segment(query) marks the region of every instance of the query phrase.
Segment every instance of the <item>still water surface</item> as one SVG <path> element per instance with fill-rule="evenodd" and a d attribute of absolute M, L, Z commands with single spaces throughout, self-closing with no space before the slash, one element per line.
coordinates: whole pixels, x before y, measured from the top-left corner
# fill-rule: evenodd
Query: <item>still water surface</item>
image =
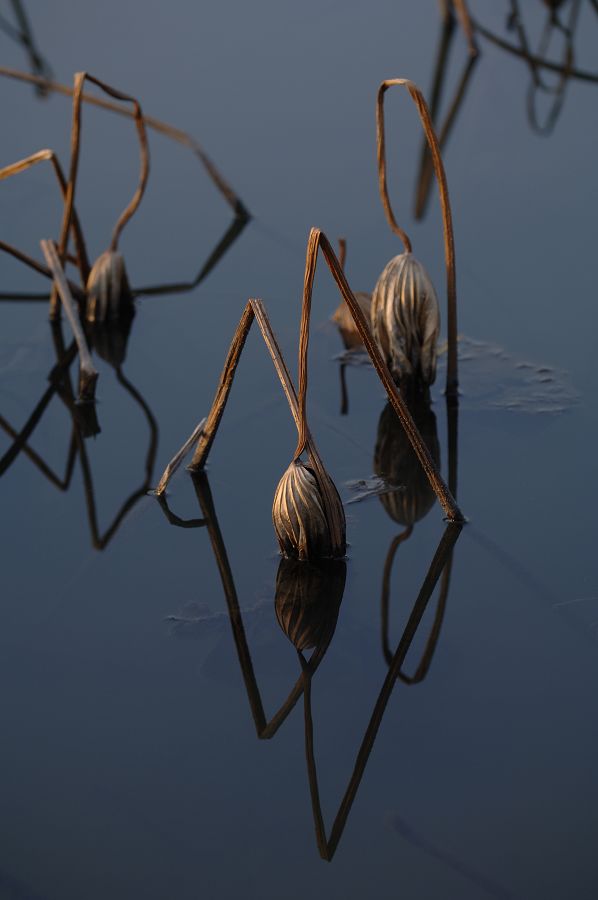
<path fill-rule="evenodd" d="M 282 723 L 269 724 L 303 673 L 297 653 L 278 624 L 274 604 L 279 562 L 270 516 L 273 491 L 296 446 L 294 425 L 257 330 L 250 335 L 209 465 L 207 487 L 180 470 L 169 488 L 168 504 L 179 519 L 208 521 L 205 527 L 177 528 L 147 490 L 210 404 L 228 344 L 248 296 L 261 296 L 294 372 L 306 239 L 312 224 L 348 241 L 347 275 L 354 290 L 369 290 L 398 245 L 385 223 L 375 177 L 374 97 L 381 79 L 407 75 L 430 94 L 442 27 L 436 3 L 227 3 L 200 5 L 110 2 L 28 4 L 35 40 L 60 82 L 82 68 L 142 99 L 144 111 L 184 128 L 201 140 L 254 216 L 197 290 L 140 298 L 121 373 L 98 357 L 98 433 L 76 452 L 66 491 L 74 425 L 64 397 L 52 396 L 27 444 L 55 474 L 54 482 L 22 451 L 3 469 L 0 661 L 0 897 L 13 898 L 319 898 L 594 898 L 598 887 L 598 723 L 595 700 L 598 665 L 598 575 L 595 562 L 596 404 L 596 165 L 598 85 L 570 79 L 553 131 L 541 136 L 528 120 L 530 66 L 485 40 L 445 150 L 457 242 L 461 361 L 458 456 L 449 440 L 441 370 L 422 429 L 439 450 L 443 473 L 458 463 L 458 501 L 470 521 L 454 544 L 451 572 L 430 600 L 401 672 L 423 675 L 415 684 L 394 680 L 398 643 L 445 530 L 440 507 L 416 494 L 418 517 L 409 536 L 400 520 L 401 494 L 362 497 L 376 481 L 375 446 L 383 439 L 385 394 L 369 366 L 344 367 L 348 410 L 341 416 L 340 338 L 329 318 L 339 299 L 323 266 L 316 279 L 310 361 L 310 422 L 323 457 L 347 505 L 349 557 L 329 590 L 342 596 L 334 635 L 312 679 Z M 152 133 L 150 187 L 139 214 L 124 232 L 122 246 L 134 286 L 191 281 L 231 224 L 231 211 L 190 152 Z M 85 108 L 78 207 L 93 258 L 106 247 L 112 224 L 136 183 L 137 150 L 130 121 Z M 2 302 L 0 351 L 2 459 L 45 391 L 56 356 L 44 303 Z M 421 141 L 417 117 L 405 94 L 388 96 L 388 145 L 392 202 L 443 297 L 441 221 L 435 193 L 421 222 L 412 212 Z M 68 160 L 70 105 L 63 96 L 37 97 L 31 86 L 0 80 L 2 166 L 48 145 Z M 39 239 L 57 235 L 61 206 L 50 172 L 38 167 L 1 185 L 1 237 L 40 258 Z M 576 67 L 598 72 L 598 17 L 590 0 L 581 3 L 573 47 Z M 473 15 L 502 39 L 516 43 L 506 3 L 470 0 Z M 1 292 L 44 291 L 44 280 L 2 255 Z M 440 113 L 445 114 L 467 61 L 466 40 L 454 31 Z M 530 0 L 524 14 L 531 44 L 538 48 L 547 10 Z M 26 69 L 25 51 L 0 31 L 3 65 Z M 217 561 L 225 552 L 235 589 L 225 594 Z M 385 600 L 385 562 L 396 551 Z M 538 96 L 538 114 L 548 116 L 550 97 Z M 558 32 L 548 56 L 563 58 Z"/>

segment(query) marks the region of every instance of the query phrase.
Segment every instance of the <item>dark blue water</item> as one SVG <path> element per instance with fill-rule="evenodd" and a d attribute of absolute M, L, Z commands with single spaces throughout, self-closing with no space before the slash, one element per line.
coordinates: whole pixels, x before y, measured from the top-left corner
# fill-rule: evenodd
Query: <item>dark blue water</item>
<path fill-rule="evenodd" d="M 347 503 L 349 553 L 336 631 L 310 685 L 318 797 L 328 836 L 318 844 L 305 749 L 305 698 L 299 689 L 296 704 L 271 738 L 268 724 L 302 674 L 297 652 L 278 625 L 274 603 L 279 559 L 270 514 L 273 492 L 296 447 L 295 428 L 257 329 L 250 335 L 207 471 L 213 506 L 182 468 L 171 484 L 168 503 L 181 519 L 209 518 L 205 527 L 176 528 L 146 491 L 210 405 L 227 348 L 247 297 L 262 297 L 293 374 L 295 370 L 305 247 L 311 225 L 348 241 L 347 275 L 354 290 L 369 290 L 398 245 L 385 223 L 376 182 L 374 100 L 381 79 L 406 75 L 430 93 L 441 26 L 436 3 L 313 3 L 286 4 L 28 3 L 34 39 L 60 82 L 82 68 L 141 99 L 145 111 L 187 130 L 200 140 L 254 216 L 198 289 L 139 299 L 120 382 L 113 366 L 99 358 L 97 418 L 102 431 L 77 451 L 68 490 L 61 490 L 21 451 L 3 473 L 0 659 L 0 897 L 15 898 L 320 898 L 592 898 L 596 895 L 598 583 L 595 561 L 596 403 L 596 85 L 570 79 L 553 133 L 539 136 L 526 116 L 530 67 L 479 36 L 481 52 L 445 150 L 457 245 L 462 390 L 458 427 L 458 500 L 470 521 L 454 544 L 449 589 L 433 594 L 401 671 L 412 676 L 424 659 L 424 679 L 413 685 L 397 680 L 377 730 L 368 729 L 396 649 L 446 527 L 434 504 L 395 551 L 384 627 L 383 574 L 391 542 L 405 530 L 387 496 Z M 134 286 L 190 281 L 231 224 L 232 212 L 189 150 L 150 133 L 152 172 L 144 204 L 123 235 L 122 248 Z M 323 263 L 316 278 L 310 360 L 309 420 L 323 458 L 346 502 L 373 477 L 385 393 L 370 367 L 347 366 L 348 414 L 340 415 L 339 336 L 329 318 L 339 299 Z M 138 156 L 132 123 L 85 107 L 78 207 L 92 258 L 107 247 L 113 222 L 135 188 Z M 18 433 L 45 392 L 56 355 L 44 303 L 1 302 L 0 415 Z M 414 222 L 413 201 L 422 135 L 414 108 L 398 91 L 387 98 L 389 176 L 394 208 L 438 287 L 445 321 L 441 219 L 435 193 L 423 222 Z M 0 79 L 2 166 L 49 145 L 68 161 L 70 104 L 64 96 L 37 97 L 30 86 Z M 1 184 L 1 237 L 41 259 L 39 240 L 58 233 L 61 209 L 50 171 L 40 166 Z M 67 401 L 53 394 L 27 444 L 62 481 L 74 433 Z M 581 3 L 573 42 L 576 67 L 597 72 L 598 17 L 590 1 Z M 0 292 L 45 291 L 46 281 L 3 255 L 0 259 Z M 506 28 L 509 4 L 470 1 L 475 19 L 512 44 L 517 34 Z M 454 32 L 440 117 L 446 111 L 467 58 L 466 42 Z M 449 444 L 441 372 L 432 397 L 442 470 L 448 478 Z M 544 4 L 529 2 L 524 18 L 531 44 L 538 48 L 546 14 Z M 210 538 L 227 554 L 238 606 L 225 596 Z M 27 69 L 25 50 L 0 31 L 3 65 Z M 344 793 L 358 781 L 351 807 L 332 828 Z M 365 768 L 351 781 L 360 746 L 369 751 Z M 562 58 L 558 32 L 547 55 Z M 2 429 L 0 455 L 14 442 Z M 11 3 L 0 14 L 14 22 Z"/>

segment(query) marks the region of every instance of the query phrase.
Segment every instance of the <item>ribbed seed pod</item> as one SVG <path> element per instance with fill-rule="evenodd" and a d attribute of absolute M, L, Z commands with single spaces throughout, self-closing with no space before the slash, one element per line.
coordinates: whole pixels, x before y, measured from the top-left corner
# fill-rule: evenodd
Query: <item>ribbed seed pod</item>
<path fill-rule="evenodd" d="M 112 366 L 117 368 L 123 365 L 126 357 L 127 346 L 133 319 L 129 317 L 116 322 L 104 323 L 95 323 L 91 330 L 91 341 L 93 348 L 98 355 Z"/>
<path fill-rule="evenodd" d="M 342 300 L 332 316 L 333 321 L 336 323 L 342 338 L 344 345 L 347 350 L 362 346 L 363 342 L 350 311 L 345 301 Z M 356 292 L 354 295 L 367 321 L 370 321 L 371 311 L 372 295 L 365 292 Z"/>
<path fill-rule="evenodd" d="M 341 500 L 331 480 L 328 478 L 331 513 L 335 517 L 337 528 L 332 529 L 327 517 L 326 506 L 314 471 L 296 459 L 290 465 L 280 480 L 275 493 L 272 511 L 273 523 L 280 548 L 283 555 L 301 560 L 311 560 L 329 557 L 343 557 L 346 551 L 345 536 L 345 518 Z M 339 529 L 342 533 L 341 540 L 334 541 L 332 534 Z"/>
<path fill-rule="evenodd" d="M 412 525 L 426 515 L 435 503 L 435 494 L 402 425 L 391 405 L 387 403 L 380 417 L 374 459 L 374 471 L 387 482 L 400 489 L 379 495 L 381 502 L 389 516 L 397 523 L 407 526 Z M 428 402 L 421 398 L 409 403 L 410 412 L 436 465 L 440 467 L 440 447 L 437 434 L 436 417 Z"/>
<path fill-rule="evenodd" d="M 87 293 L 86 318 L 88 322 L 104 322 L 132 316 L 134 311 L 132 294 L 127 275 L 123 258 L 119 252 L 108 250 L 101 254 L 94 264 L 88 277 L 86 289 Z"/>
<path fill-rule="evenodd" d="M 277 572 L 275 607 L 278 623 L 286 635 L 299 651 L 321 646 L 330 641 L 335 628 L 344 591 L 346 575 L 346 563 L 342 560 L 320 560 L 315 563 L 282 558 Z"/>
<path fill-rule="evenodd" d="M 373 335 L 395 380 L 399 381 L 405 378 L 421 379 L 426 385 L 433 384 L 436 374 L 436 347 L 440 326 L 439 305 L 433 285 L 423 265 L 416 260 L 411 253 L 403 253 L 393 258 L 387 265 L 380 276 L 373 292 L 371 310 L 371 324 Z"/>

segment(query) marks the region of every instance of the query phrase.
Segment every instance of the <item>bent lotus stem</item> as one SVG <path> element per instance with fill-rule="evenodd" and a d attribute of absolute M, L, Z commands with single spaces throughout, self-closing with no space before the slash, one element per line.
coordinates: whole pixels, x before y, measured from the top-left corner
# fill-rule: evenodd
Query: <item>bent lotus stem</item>
<path fill-rule="evenodd" d="M 0 170 L 0 180 L 4 180 L 10 177 L 21 173 L 41 162 L 46 161 L 50 162 L 60 188 L 63 200 L 67 197 L 67 182 L 56 154 L 50 149 L 43 149 Z M 71 226 L 77 255 L 76 262 L 80 272 L 83 283 L 86 281 L 90 268 L 83 235 L 78 216 L 73 205 L 71 220 Z"/>
<path fill-rule="evenodd" d="M 457 333 L 456 286 L 455 252 L 452 218 L 447 182 L 439 144 L 434 129 L 431 116 L 425 100 L 419 88 L 412 81 L 398 78 L 383 81 L 378 90 L 377 99 L 377 150 L 379 190 L 386 216 L 391 228 L 401 239 L 407 252 L 411 252 L 411 244 L 405 232 L 398 226 L 391 207 L 387 186 L 384 116 L 384 95 L 391 86 L 401 86 L 407 89 L 417 108 L 431 154 L 439 190 L 443 222 L 447 292 L 447 332 L 448 344 L 446 393 L 456 398 L 458 390 Z"/>
<path fill-rule="evenodd" d="M 188 148 L 198 157 L 211 179 L 226 201 L 232 208 L 237 216 L 247 219 L 251 217 L 245 206 L 221 174 L 213 162 L 196 139 L 182 130 L 151 116 L 143 115 L 143 121 L 145 126 L 163 135 Z M 37 85 L 47 90 L 67 96 L 73 96 L 74 89 L 66 85 L 21 71 L 0 66 L 0 75 L 14 80 Z M 85 93 L 81 93 L 81 101 L 108 110 L 127 117 L 134 117 L 134 112 L 113 102 Z"/>
<path fill-rule="evenodd" d="M 56 287 L 72 329 L 79 353 L 80 367 L 79 392 L 81 401 L 86 402 L 93 401 L 98 374 L 94 366 L 84 333 L 82 329 L 77 312 L 57 251 L 56 247 L 52 241 L 42 240 L 41 247 L 49 268 L 53 275 Z"/>
<path fill-rule="evenodd" d="M 149 174 L 149 153 L 145 125 L 140 104 L 136 99 L 113 88 L 86 72 L 75 73 L 73 93 L 73 114 L 71 136 L 71 151 L 68 182 L 65 198 L 63 219 L 58 247 L 59 259 L 64 261 L 68 243 L 68 236 L 71 226 L 78 168 L 81 134 L 81 113 L 83 86 L 86 80 L 95 85 L 115 99 L 133 105 L 135 122 L 139 141 L 141 161 L 139 182 L 133 198 L 120 216 L 114 228 L 109 250 L 116 251 L 120 235 L 124 227 L 136 211 L 143 197 Z M 55 297 L 51 301 L 51 315 L 55 308 Z"/>
<path fill-rule="evenodd" d="M 307 357 L 312 296 L 318 250 L 321 250 L 338 288 L 350 311 L 358 331 L 391 403 L 401 422 L 436 495 L 449 521 L 464 521 L 464 517 L 438 469 L 398 389 L 375 341 L 363 312 L 347 281 L 329 240 L 321 230 L 312 227 L 308 241 L 305 272 L 299 350 L 299 385 L 298 398 L 300 419 L 298 444 L 295 453 L 295 458 L 304 450 L 309 434 L 306 421 L 307 373 Z"/>

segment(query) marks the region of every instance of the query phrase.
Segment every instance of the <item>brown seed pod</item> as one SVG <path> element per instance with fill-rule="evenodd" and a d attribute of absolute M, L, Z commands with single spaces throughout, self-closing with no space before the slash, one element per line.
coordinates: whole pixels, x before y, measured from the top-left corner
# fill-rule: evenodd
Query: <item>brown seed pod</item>
<path fill-rule="evenodd" d="M 380 495 L 381 502 L 389 516 L 399 524 L 409 526 L 423 518 L 434 505 L 435 494 L 393 408 L 387 403 L 380 417 L 374 459 L 374 472 L 399 489 Z M 436 465 L 440 468 L 440 447 L 438 439 L 435 414 L 425 398 L 421 397 L 409 404 L 411 414 Z"/>
<path fill-rule="evenodd" d="M 331 506 L 331 514 L 335 516 L 337 529 L 340 523 L 341 540 L 336 542 L 332 538 L 333 530 L 326 514 L 326 506 L 315 472 L 299 460 L 294 460 L 283 475 L 276 489 L 272 510 L 273 523 L 280 548 L 284 556 L 305 560 L 344 556 L 346 551 L 345 532 L 345 518 L 342 503 L 332 482 L 328 477 L 328 484 L 331 488 L 328 499 Z"/>
<path fill-rule="evenodd" d="M 319 560 L 315 563 L 283 558 L 280 562 L 276 582 L 275 610 L 279 625 L 289 639 L 298 650 L 323 647 L 329 642 L 334 632 L 344 591 L 346 575 L 346 563 L 342 560 Z"/>
<path fill-rule="evenodd" d="M 101 254 L 92 267 L 86 285 L 87 295 L 86 316 L 87 322 L 103 322 L 131 317 L 134 313 L 133 298 L 127 275 L 123 258 L 118 251 L 108 250 Z"/>
<path fill-rule="evenodd" d="M 436 347 L 440 326 L 440 316 L 438 300 L 432 283 L 423 265 L 410 253 L 403 253 L 393 258 L 386 266 L 379 278 L 373 292 L 371 310 L 371 327 L 375 339 L 395 380 L 400 381 L 405 378 L 415 378 L 427 385 L 434 383 L 436 372 Z"/>
<path fill-rule="evenodd" d="M 363 341 L 356 326 L 355 321 L 344 299 L 342 299 L 332 317 L 338 328 L 345 347 L 347 350 L 355 348 L 363 345 Z M 372 297 L 371 293 L 364 292 L 356 292 L 354 296 L 358 303 L 365 317 L 369 322 Z"/>

